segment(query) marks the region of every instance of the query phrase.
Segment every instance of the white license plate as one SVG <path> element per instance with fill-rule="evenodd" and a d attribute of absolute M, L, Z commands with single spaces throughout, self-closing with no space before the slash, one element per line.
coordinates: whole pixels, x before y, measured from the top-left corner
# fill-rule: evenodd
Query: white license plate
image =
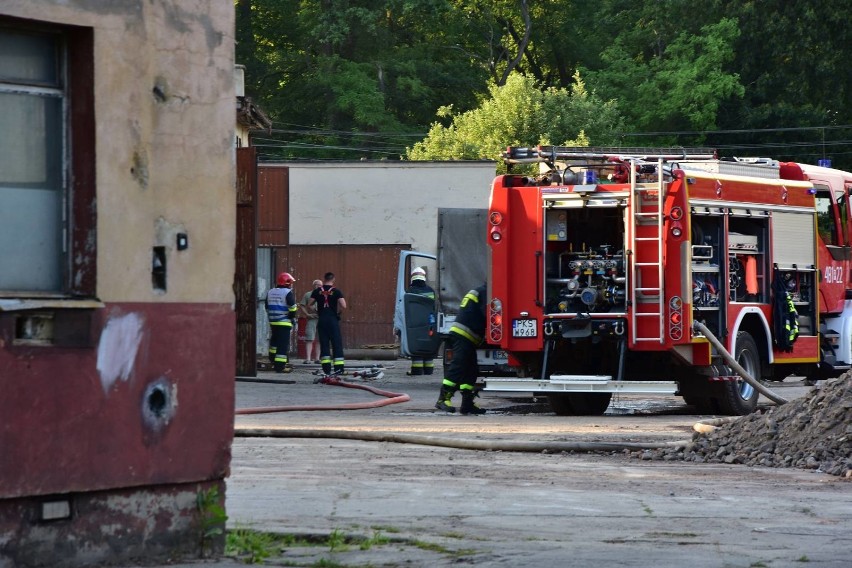
<path fill-rule="evenodd" d="M 501 350 L 492 350 L 486 354 L 490 355 L 490 359 L 491 359 L 496 363 L 508 363 L 508 355 L 505 351 Z"/>
<path fill-rule="evenodd" d="M 514 319 L 512 326 L 512 337 L 537 337 L 538 333 L 537 328 L 537 320 L 533 319 Z"/>

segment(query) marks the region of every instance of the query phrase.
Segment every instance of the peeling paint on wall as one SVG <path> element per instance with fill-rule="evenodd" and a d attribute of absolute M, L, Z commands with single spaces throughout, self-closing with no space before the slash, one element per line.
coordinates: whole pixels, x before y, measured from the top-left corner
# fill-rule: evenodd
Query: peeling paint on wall
<path fill-rule="evenodd" d="M 149 180 L 148 161 L 148 156 L 144 149 L 137 149 L 133 154 L 132 158 L 131 175 L 143 189 L 147 189 Z"/>
<path fill-rule="evenodd" d="M 101 335 L 98 349 L 97 366 L 104 392 L 108 393 L 117 380 L 127 381 L 132 373 L 133 366 L 143 335 L 143 321 L 141 317 L 134 313 L 109 318 Z"/>

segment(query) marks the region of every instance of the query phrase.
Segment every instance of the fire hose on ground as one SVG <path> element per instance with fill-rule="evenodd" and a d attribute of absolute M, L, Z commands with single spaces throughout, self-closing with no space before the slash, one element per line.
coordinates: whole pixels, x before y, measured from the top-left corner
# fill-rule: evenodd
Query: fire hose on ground
<path fill-rule="evenodd" d="M 402 443 L 484 451 L 541 452 L 584 452 L 652 449 L 682 445 L 683 442 L 646 443 L 636 442 L 578 442 L 556 441 L 528 441 L 465 439 L 391 432 L 371 432 L 324 429 L 281 429 L 259 428 L 235 428 L 234 437 L 344 439 L 349 440 Z M 303 405 L 242 408 L 235 411 L 235 415 L 245 415 L 297 411 L 346 410 L 374 408 L 409 401 L 409 395 L 382 390 L 370 386 L 345 382 L 333 377 L 326 377 L 317 382 L 328 385 L 366 390 L 385 398 L 373 402 L 330 405 Z"/>
<path fill-rule="evenodd" d="M 374 394 L 385 397 L 376 401 L 364 403 L 354 403 L 331 405 L 274 406 L 237 409 L 234 414 L 241 415 L 295 411 L 349 410 L 375 408 L 409 401 L 410 397 L 406 394 L 387 391 L 366 385 L 348 383 L 332 377 L 327 377 L 319 381 L 324 384 L 356 389 L 366 390 Z"/>
<path fill-rule="evenodd" d="M 359 432 L 346 430 L 314 429 L 235 428 L 235 437 L 342 439 L 351 440 L 402 443 L 484 451 L 528 452 L 541 453 L 582 452 L 605 452 L 629 450 L 642 450 L 685 447 L 690 440 L 659 442 L 597 442 L 490 440 L 450 438 L 435 436 L 389 432 Z M 240 415 L 293 411 L 342 410 L 374 408 L 409 401 L 409 395 L 387 391 L 368 386 L 349 383 L 330 377 L 321 380 L 323 384 L 366 390 L 386 398 L 373 402 L 330 405 L 280 406 L 237 409 L 235 414 Z M 699 322 L 694 322 L 693 327 L 707 338 L 730 367 L 760 393 L 779 405 L 789 402 L 764 386 L 746 371 L 707 327 Z M 728 417 L 698 421 L 692 428 L 698 432 L 706 433 L 739 417 Z"/>

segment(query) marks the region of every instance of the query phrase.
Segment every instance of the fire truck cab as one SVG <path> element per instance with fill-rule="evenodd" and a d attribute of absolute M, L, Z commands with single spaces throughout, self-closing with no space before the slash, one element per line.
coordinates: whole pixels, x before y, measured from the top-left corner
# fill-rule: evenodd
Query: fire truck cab
<path fill-rule="evenodd" d="M 852 298 L 849 294 L 852 232 L 848 219 L 852 175 L 838 170 L 762 159 L 718 159 L 712 150 L 539 147 L 508 149 L 503 158 L 511 168 L 523 163 L 538 166 L 538 172 L 497 176 L 492 185 L 488 219 L 489 313 L 487 340 L 505 350 L 518 377 L 485 379 L 485 391 L 545 393 L 556 414 L 603 414 L 615 392 L 677 394 L 707 413 L 744 414 L 756 408 L 759 392 L 732 369 L 705 334 L 694 329 L 693 322 L 701 322 L 747 373 L 757 380 L 781 380 L 792 372 L 817 377 L 840 373 L 852 364 Z"/>

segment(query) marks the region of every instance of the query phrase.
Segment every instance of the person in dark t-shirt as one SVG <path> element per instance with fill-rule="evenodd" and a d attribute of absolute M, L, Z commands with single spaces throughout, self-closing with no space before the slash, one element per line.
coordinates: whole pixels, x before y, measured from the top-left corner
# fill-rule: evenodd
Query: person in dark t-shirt
<path fill-rule="evenodd" d="M 320 347 L 320 359 L 323 371 L 327 375 L 332 373 L 332 367 L 335 374 L 343 374 L 345 364 L 342 339 L 339 322 L 341 314 L 347 307 L 346 301 L 342 292 L 334 286 L 335 282 L 335 275 L 328 271 L 324 276 L 323 285 L 313 291 L 309 300 L 309 306 L 316 306 L 318 317 L 317 329 Z"/>

